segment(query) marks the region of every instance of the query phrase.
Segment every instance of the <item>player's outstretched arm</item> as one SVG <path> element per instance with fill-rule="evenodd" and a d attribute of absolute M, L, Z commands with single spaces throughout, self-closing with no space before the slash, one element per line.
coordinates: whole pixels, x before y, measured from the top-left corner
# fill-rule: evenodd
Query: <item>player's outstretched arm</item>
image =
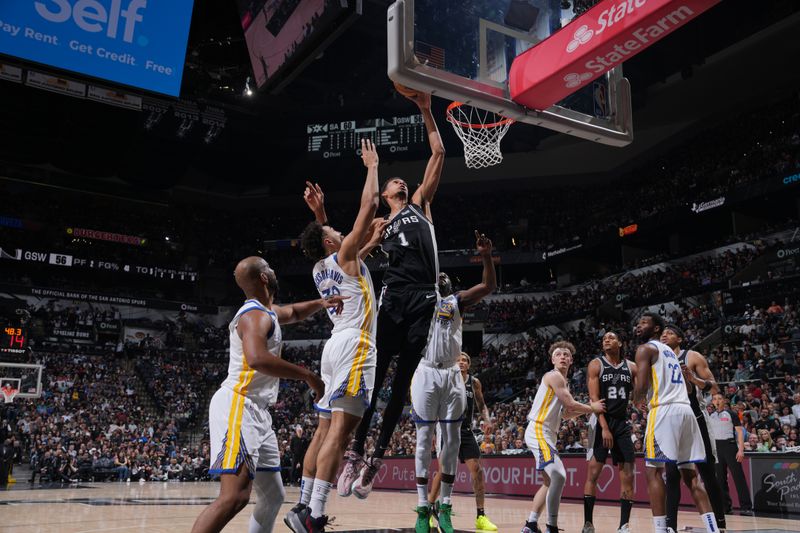
<path fill-rule="evenodd" d="M 657 348 L 650 344 L 642 344 L 637 349 L 635 357 L 637 372 L 634 386 L 633 399 L 633 404 L 641 410 L 646 400 L 647 393 L 650 386 L 650 377 L 653 358 L 658 356 Z"/>
<path fill-rule="evenodd" d="M 334 308 L 337 314 L 341 313 L 345 300 L 350 298 L 349 296 L 333 295 L 328 297 L 285 305 L 281 306 L 273 305 L 273 309 L 277 316 L 280 324 L 288 324 L 304 320 L 320 310 L 328 308 Z"/>
<path fill-rule="evenodd" d="M 374 145 L 370 139 L 361 139 L 362 160 L 367 170 L 367 174 L 361 197 L 360 206 L 353 229 L 344 239 L 336 259 L 348 275 L 357 275 L 359 270 L 356 262 L 358 258 L 361 245 L 368 236 L 379 202 L 378 168 L 379 158 Z"/>
<path fill-rule="evenodd" d="M 306 382 L 316 394 L 318 399 L 324 395 L 324 384 L 320 378 L 308 369 L 295 365 L 276 356 L 269 351 L 265 341 L 273 327 L 272 320 L 269 314 L 265 312 L 250 312 L 241 316 L 237 326 L 238 333 L 242 341 L 244 356 L 250 368 L 262 373 L 279 378 L 301 380 Z"/>
<path fill-rule="evenodd" d="M 482 385 L 478 378 L 473 378 L 473 391 L 476 405 L 480 414 L 484 421 L 484 433 L 488 434 L 492 433 L 492 426 L 491 417 L 485 402 L 482 392 Z"/>
<path fill-rule="evenodd" d="M 304 191 L 304 200 L 309 208 L 315 216 L 315 220 L 319 223 L 324 225 L 328 224 L 327 216 L 324 205 L 324 194 L 319 184 L 306 181 L 306 188 Z"/>
<path fill-rule="evenodd" d="M 439 185 L 445 155 L 445 151 L 436 122 L 431 112 L 431 95 L 427 93 L 417 93 L 414 97 L 407 97 L 418 105 L 425 124 L 432 153 L 427 164 L 422 184 L 417 189 L 412 197 L 412 203 L 419 205 L 424 201 L 431 203 Z"/>
<path fill-rule="evenodd" d="M 605 412 L 605 403 L 603 400 L 597 401 L 593 401 L 588 405 L 577 402 L 571 394 L 567 386 L 566 380 L 559 372 L 550 372 L 544 376 L 543 382 L 551 387 L 555 395 L 561 402 L 565 410 L 570 413 L 587 414 L 597 414 Z"/>
<path fill-rule="evenodd" d="M 497 288 L 496 273 L 494 264 L 492 258 L 492 241 L 484 235 L 475 230 L 476 244 L 476 249 L 482 258 L 483 266 L 483 277 L 481 282 L 469 289 L 463 291 L 459 291 L 458 296 L 459 305 L 461 309 L 466 308 L 479 302 L 486 296 L 492 293 Z"/>
<path fill-rule="evenodd" d="M 687 365 L 682 368 L 685 380 L 693 384 L 705 393 L 717 394 L 719 391 L 719 387 L 711 371 L 706 359 L 698 352 L 690 350 L 687 355 Z"/>
<path fill-rule="evenodd" d="M 359 257 L 363 260 L 372 253 L 372 251 L 379 247 L 382 241 L 384 232 L 389 223 L 389 221 L 383 218 L 375 218 L 371 223 L 367 238 L 361 245 L 359 253 Z"/>

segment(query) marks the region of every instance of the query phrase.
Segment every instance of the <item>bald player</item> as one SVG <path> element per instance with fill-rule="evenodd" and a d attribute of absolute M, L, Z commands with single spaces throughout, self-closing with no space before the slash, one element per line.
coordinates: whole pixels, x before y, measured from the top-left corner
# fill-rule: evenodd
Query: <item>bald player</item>
<path fill-rule="evenodd" d="M 332 308 L 341 313 L 345 298 L 339 295 L 283 306 L 273 305 L 278 286 L 276 275 L 263 258 L 249 257 L 239 262 L 233 276 L 247 299 L 229 324 L 230 356 L 228 375 L 212 399 L 209 408 L 209 422 L 212 463 L 208 473 L 220 475 L 220 492 L 218 498 L 201 513 L 193 527 L 193 533 L 218 532 L 248 504 L 253 485 L 256 489 L 257 501 L 249 523 L 249 533 L 270 533 L 285 497 L 280 475 L 280 462 L 277 441 L 268 407 L 276 402 L 280 378 L 304 380 L 320 399 L 324 394 L 323 380 L 309 370 L 281 360 L 282 338 L 280 325 L 303 320 L 320 310 Z"/>

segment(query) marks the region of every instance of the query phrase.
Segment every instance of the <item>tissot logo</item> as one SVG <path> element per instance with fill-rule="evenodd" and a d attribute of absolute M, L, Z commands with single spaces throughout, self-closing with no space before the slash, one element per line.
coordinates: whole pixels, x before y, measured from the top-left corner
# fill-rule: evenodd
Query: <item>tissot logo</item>
<path fill-rule="evenodd" d="M 72 20 L 77 27 L 86 32 L 93 33 L 105 32 L 106 36 L 116 40 L 122 25 L 122 41 L 129 43 L 133 42 L 136 24 L 143 21 L 143 12 L 147 5 L 147 0 L 111 0 L 109 9 L 98 0 L 41 0 L 34 3 L 36 12 L 47 21 L 59 24 Z M 140 45 L 147 45 L 147 40 L 141 36 L 137 41 Z M 128 5 L 123 10 L 123 3 Z"/>

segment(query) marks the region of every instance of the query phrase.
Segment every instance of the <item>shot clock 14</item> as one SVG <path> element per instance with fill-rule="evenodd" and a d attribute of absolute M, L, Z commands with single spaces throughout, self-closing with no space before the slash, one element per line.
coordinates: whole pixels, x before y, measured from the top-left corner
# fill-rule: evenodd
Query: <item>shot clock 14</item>
<path fill-rule="evenodd" d="M 5 327 L 3 330 L 3 338 L 1 343 L 0 341 L 0 351 L 7 353 L 23 353 L 27 344 L 27 333 L 23 328 L 15 327 Z"/>

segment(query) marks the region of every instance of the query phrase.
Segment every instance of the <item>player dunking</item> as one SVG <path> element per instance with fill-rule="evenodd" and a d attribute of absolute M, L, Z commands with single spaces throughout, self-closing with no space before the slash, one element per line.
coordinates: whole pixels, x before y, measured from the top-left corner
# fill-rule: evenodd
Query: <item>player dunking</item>
<path fill-rule="evenodd" d="M 570 342 L 558 341 L 550 346 L 549 353 L 554 369 L 543 376 L 534 399 L 528 418 L 529 422 L 525 434 L 525 443 L 534 455 L 537 471 L 543 471 L 544 482 L 533 498 L 533 510 L 520 533 L 539 533 L 538 518 L 546 504 L 548 517 L 547 522 L 547 533 L 558 533 L 557 523 L 561 497 L 566 479 L 566 470 L 556 450 L 556 440 L 563 415 L 568 418 L 585 414 L 598 414 L 605 411 L 604 400 L 593 401 L 588 405 L 577 402 L 570 393 L 566 377 L 573 360 L 575 348 Z"/>
<path fill-rule="evenodd" d="M 584 518 L 585 522 L 582 533 L 594 533 L 593 518 L 593 509 L 596 497 L 597 481 L 610 452 L 613 464 L 619 467 L 621 516 L 617 533 L 630 533 L 629 522 L 633 501 L 633 467 L 635 458 L 630 425 L 627 419 L 629 401 L 632 396 L 633 384 L 636 377 L 636 365 L 623 357 L 620 352 L 622 344 L 617 333 L 610 331 L 603 336 L 602 343 L 603 355 L 592 360 L 588 366 L 588 390 L 590 399 L 596 401 L 601 399 L 605 401 L 606 413 L 592 417 L 591 422 L 594 426 L 594 438 L 590 438 L 589 463 L 588 473 L 584 488 Z"/>
<path fill-rule="evenodd" d="M 346 463 L 338 482 L 338 494 L 348 496 L 352 491 L 358 498 L 366 498 L 372 488 L 374 477 L 381 465 L 384 454 L 402 412 L 410 382 L 426 346 L 437 303 L 438 256 L 434 226 L 425 213 L 432 201 L 438 186 L 445 154 L 440 135 L 431 112 L 431 95 L 416 92 L 410 99 L 418 105 L 427 129 L 432 155 L 427 164 L 423 181 L 409 202 L 407 182 L 399 178 L 391 178 L 382 185 L 381 196 L 390 209 L 389 224 L 384 233 L 383 249 L 388 255 L 388 267 L 384 274 L 377 323 L 377 360 L 374 390 L 370 404 L 357 429 L 352 448 L 346 455 Z M 365 442 L 380 391 L 392 358 L 398 356 L 394 380 L 391 386 L 391 396 L 385 409 L 376 446 L 372 457 L 364 460 Z"/>
<path fill-rule="evenodd" d="M 277 400 L 280 378 L 304 380 L 320 398 L 324 392 L 324 385 L 321 379 L 310 371 L 281 359 L 282 341 L 280 325 L 299 321 L 326 307 L 341 313 L 343 298 L 337 295 L 329 298 L 281 306 L 273 304 L 278 285 L 276 276 L 265 260 L 259 257 L 248 257 L 239 262 L 234 273 L 235 280 L 247 298 L 229 325 L 230 362 L 227 377 L 212 398 L 209 409 L 209 424 L 212 462 L 209 474 L 220 474 L 220 495 L 198 517 L 192 529 L 193 533 L 218 532 L 249 503 L 251 488 L 255 487 L 257 500 L 249 525 L 249 533 L 271 532 L 284 498 L 277 441 L 268 407 Z"/>
<path fill-rule="evenodd" d="M 648 312 L 641 315 L 636 328 L 636 334 L 643 343 L 637 348 L 636 357 L 638 376 L 634 389 L 634 403 L 640 411 L 645 412 L 645 398 L 649 398 L 645 439 L 646 476 L 654 524 L 655 533 L 665 533 L 675 530 L 667 527 L 665 507 L 665 486 L 659 468 L 663 463 L 666 474 L 667 491 L 679 485 L 681 477 L 690 486 L 704 525 L 709 533 L 715 533 L 719 531 L 707 494 L 701 484 L 693 482 L 696 476 L 693 463 L 705 461 L 705 452 L 701 434 L 691 406 L 680 363 L 674 351 L 659 340 L 665 328 L 664 319 L 657 314 Z"/>
<path fill-rule="evenodd" d="M 438 423 L 438 447 L 439 469 L 442 474 L 440 507 L 437 516 L 441 533 L 453 533 L 451 496 L 456 472 L 462 422 L 467 404 L 465 383 L 457 360 L 461 357 L 463 310 L 477 303 L 497 288 L 494 264 L 492 260 L 492 243 L 486 236 L 475 231 L 476 248 L 483 261 L 482 282 L 466 290 L 453 293 L 452 282 L 444 272 L 439 275 L 439 300 L 430 338 L 423 358 L 416 370 L 411 384 L 412 416 L 416 425 L 416 440 L 415 463 L 418 498 L 416 533 L 429 533 L 430 527 L 431 507 L 428 503 L 427 485 L 431 456 L 431 445 L 434 428 Z"/>
<path fill-rule="evenodd" d="M 321 372 L 325 387 L 325 396 L 317 399 L 316 408 L 319 412 L 318 426 L 304 458 L 300 503 L 286 515 L 284 521 L 295 533 L 323 531 L 328 519 L 325 513 L 326 502 L 350 436 L 369 402 L 374 384 L 376 308 L 372 280 L 368 269 L 359 256 L 359 246 L 369 233 L 378 202 L 378 156 L 371 141 L 361 140 L 362 159 L 368 170 L 361 197 L 360 208 L 352 231 L 345 237 L 325 223 L 324 212 L 315 212 L 317 219 L 306 227 L 301 237 L 302 248 L 307 256 L 317 260 L 313 270 L 313 278 L 320 295 L 326 297 L 336 293 L 349 299 L 341 314 L 330 313 L 330 318 L 334 325 L 331 337 L 325 345 L 321 360 Z M 305 195 L 310 207 L 322 207 L 321 189 L 307 190 Z M 319 202 L 308 201 L 318 193 Z"/>
<path fill-rule="evenodd" d="M 683 370 L 683 375 L 688 387 L 690 403 L 701 433 L 706 454 L 706 462 L 696 464 L 714 512 L 718 527 L 722 530 L 726 528 L 722 490 L 718 482 L 715 470 L 716 456 L 715 441 L 710 438 L 708 415 L 704 393 L 716 394 L 719 390 L 706 360 L 699 352 L 692 350 L 685 350 L 680 347 L 686 335 L 678 326 L 670 324 L 666 326 L 660 340 L 674 351 Z M 678 532 L 677 518 L 680 496 L 680 487 L 672 487 L 672 491 L 667 493 L 666 500 L 667 526 Z"/>
<path fill-rule="evenodd" d="M 461 426 L 459 456 L 459 460 L 467 465 L 470 472 L 477 510 L 475 529 L 489 531 L 497 531 L 497 526 L 491 522 L 485 513 L 485 480 L 480 458 L 481 452 L 478 443 L 472 430 L 472 423 L 476 407 L 484 423 L 483 432 L 488 435 L 492 433 L 491 418 L 482 393 L 482 385 L 478 378 L 469 374 L 472 359 L 465 352 L 461 352 L 458 363 L 465 385 L 467 405 Z M 439 495 L 442 474 L 439 470 L 434 478 L 428 499 L 429 505 L 433 506 Z"/>

